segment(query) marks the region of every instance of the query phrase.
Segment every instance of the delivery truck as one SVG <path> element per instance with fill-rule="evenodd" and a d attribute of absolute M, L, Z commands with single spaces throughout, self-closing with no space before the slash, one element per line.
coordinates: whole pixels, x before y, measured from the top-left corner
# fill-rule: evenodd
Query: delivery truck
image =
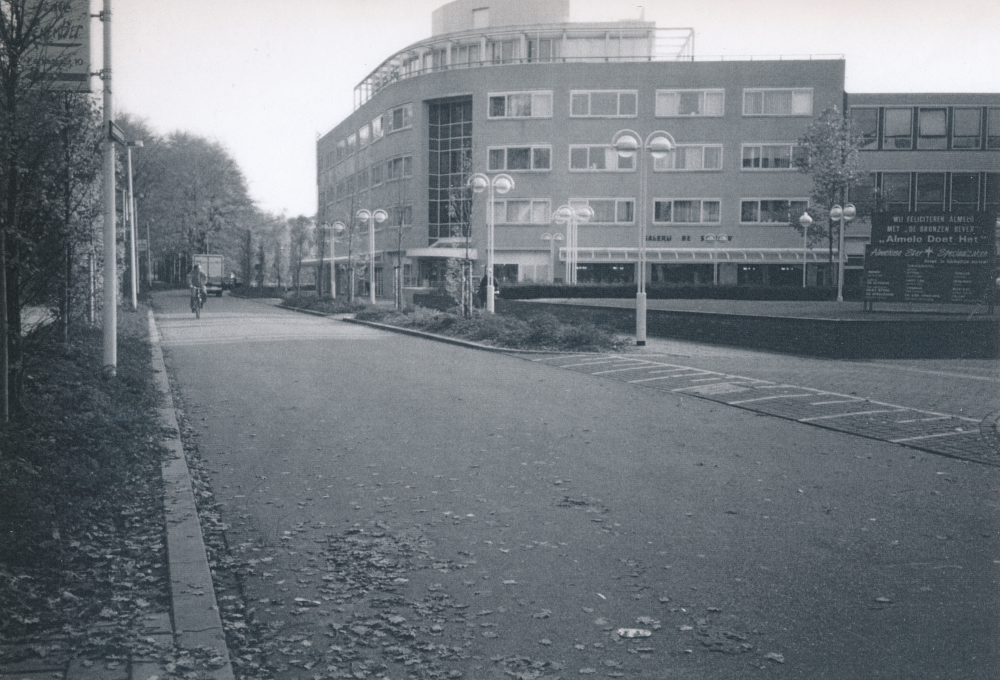
<path fill-rule="evenodd" d="M 215 254 L 196 254 L 192 256 L 192 265 L 200 265 L 200 269 L 207 275 L 206 290 L 208 294 L 222 297 L 223 291 L 224 256 Z"/>

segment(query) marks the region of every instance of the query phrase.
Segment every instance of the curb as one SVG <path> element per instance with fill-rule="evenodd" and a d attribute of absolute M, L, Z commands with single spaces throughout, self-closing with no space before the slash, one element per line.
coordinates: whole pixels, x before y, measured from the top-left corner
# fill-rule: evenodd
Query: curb
<path fill-rule="evenodd" d="M 164 485 L 164 508 L 169 577 L 170 581 L 174 641 L 182 649 L 210 648 L 224 660 L 224 665 L 209 674 L 217 680 L 230 680 L 234 677 L 207 557 L 189 472 L 185 457 L 157 328 L 152 310 L 148 314 L 150 344 L 155 383 L 163 398 L 163 406 L 158 408 L 158 417 L 166 434 L 162 442 L 170 454 L 161 466 Z"/>

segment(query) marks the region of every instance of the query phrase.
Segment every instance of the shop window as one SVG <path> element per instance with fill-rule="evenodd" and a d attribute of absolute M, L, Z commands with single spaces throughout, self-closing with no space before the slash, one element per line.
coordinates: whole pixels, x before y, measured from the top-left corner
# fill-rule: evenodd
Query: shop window
<path fill-rule="evenodd" d="M 950 205 L 952 211 L 966 211 L 977 210 L 979 203 L 979 173 L 951 173 L 951 201 Z"/>
<path fill-rule="evenodd" d="M 876 107 L 852 107 L 850 113 L 851 133 L 860 139 L 861 149 L 870 150 L 874 150 L 878 148 L 878 131 L 879 109 Z"/>
<path fill-rule="evenodd" d="M 917 148 L 924 150 L 947 149 L 947 108 L 920 108 L 918 112 L 918 133 Z"/>
<path fill-rule="evenodd" d="M 988 211 L 994 211 L 1000 214 L 1000 173 L 986 173 L 985 194 L 985 209 Z"/>
<path fill-rule="evenodd" d="M 953 112 L 952 129 L 952 149 L 979 149 L 981 145 L 981 108 L 955 108 Z"/>
<path fill-rule="evenodd" d="M 912 149 L 912 108 L 886 108 L 884 112 L 883 137 L 883 149 Z"/>
<path fill-rule="evenodd" d="M 743 112 L 744 116 L 811 116 L 813 109 L 813 91 L 810 87 L 800 89 L 745 89 Z"/>
<path fill-rule="evenodd" d="M 943 211 L 944 207 L 944 195 L 945 177 L 944 173 L 918 173 L 916 183 L 916 193 L 915 210 L 920 211 L 930 211 L 934 212 Z"/>
<path fill-rule="evenodd" d="M 655 117 L 689 117 L 696 116 L 719 117 L 724 115 L 724 89 L 712 89 L 706 90 L 693 89 L 689 90 L 656 90 Z"/>

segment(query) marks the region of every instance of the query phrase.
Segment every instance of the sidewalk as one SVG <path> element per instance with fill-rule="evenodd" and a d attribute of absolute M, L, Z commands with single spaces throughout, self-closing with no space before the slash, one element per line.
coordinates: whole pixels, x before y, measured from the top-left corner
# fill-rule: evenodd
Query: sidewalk
<path fill-rule="evenodd" d="M 165 437 L 162 443 L 170 453 L 162 466 L 167 553 L 172 611 L 152 613 L 142 618 L 132 632 L 139 643 L 129 657 L 110 656 L 101 660 L 84 659 L 79 656 L 78 642 L 62 636 L 28 644 L 2 646 L 0 658 L 13 659 L 0 667 L 0 680 L 163 680 L 196 670 L 204 671 L 199 677 L 210 677 L 214 680 L 232 680 L 233 676 L 185 457 L 154 317 L 149 311 L 149 332 L 153 367 L 157 386 L 163 398 L 159 413 Z M 95 646 L 112 634 L 111 627 L 98 626 L 88 631 L 87 642 Z M 173 663 L 167 659 L 191 659 L 192 663 Z"/>

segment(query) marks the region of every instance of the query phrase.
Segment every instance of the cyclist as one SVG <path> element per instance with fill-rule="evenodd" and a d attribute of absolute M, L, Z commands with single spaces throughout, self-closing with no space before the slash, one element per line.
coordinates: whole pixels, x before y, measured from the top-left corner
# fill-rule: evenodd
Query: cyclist
<path fill-rule="evenodd" d="M 196 299 L 195 295 L 197 294 L 203 306 L 207 298 L 207 291 L 206 286 L 207 280 L 207 276 L 201 269 L 199 264 L 194 264 L 192 269 L 188 276 L 188 282 L 191 293 L 191 300 L 192 312 L 196 312 Z"/>

